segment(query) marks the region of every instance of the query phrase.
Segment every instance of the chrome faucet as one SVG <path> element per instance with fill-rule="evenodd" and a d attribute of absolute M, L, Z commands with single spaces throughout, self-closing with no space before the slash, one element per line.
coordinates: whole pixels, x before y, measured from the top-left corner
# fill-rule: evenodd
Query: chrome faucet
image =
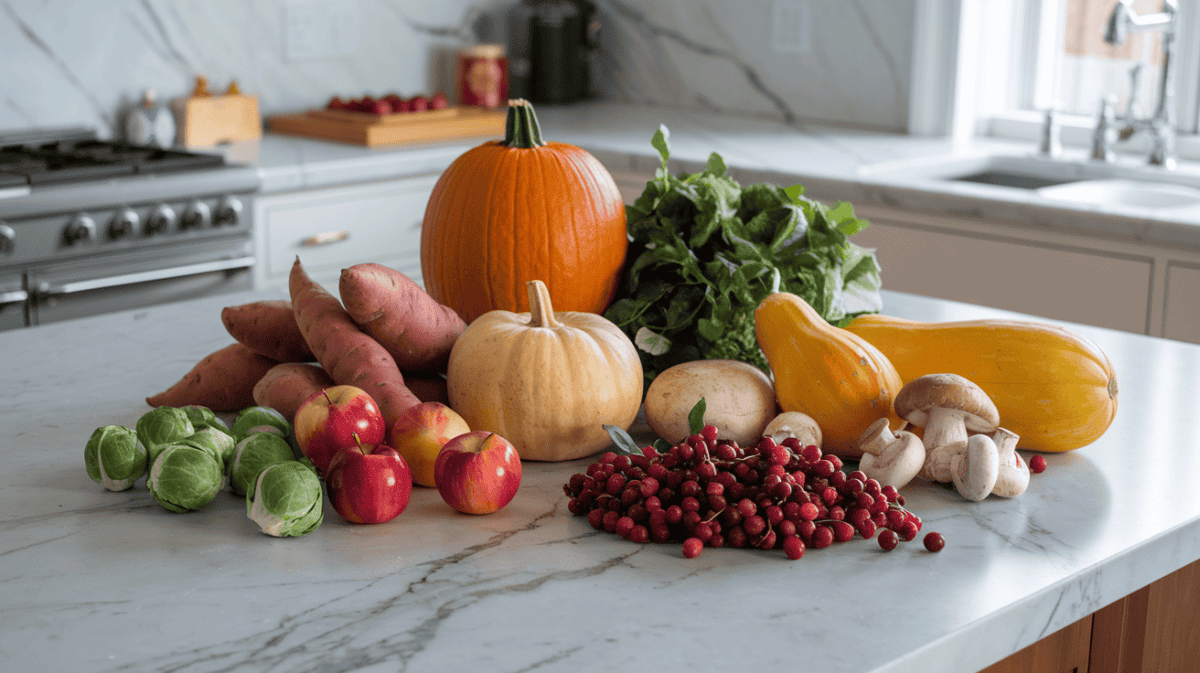
<path fill-rule="evenodd" d="M 1135 66 L 1131 76 L 1130 99 L 1118 137 L 1124 141 L 1139 131 L 1147 132 L 1150 142 L 1149 163 L 1171 169 L 1175 168 L 1174 89 L 1172 67 L 1174 59 L 1175 33 L 1177 23 L 1177 0 L 1164 0 L 1161 11 L 1153 14 L 1138 14 L 1131 7 L 1133 0 L 1120 0 L 1111 13 L 1103 34 L 1104 41 L 1115 46 L 1123 43 L 1129 32 L 1160 31 L 1161 35 L 1163 61 L 1157 102 L 1151 117 L 1139 119 L 1136 115 L 1136 90 L 1140 72 L 1140 65 Z M 1106 130 L 1100 127 L 1112 122 L 1106 118 L 1102 108 L 1097 128 L 1097 137 Z M 1094 145 L 1093 155 L 1097 158 L 1108 155 Z"/>

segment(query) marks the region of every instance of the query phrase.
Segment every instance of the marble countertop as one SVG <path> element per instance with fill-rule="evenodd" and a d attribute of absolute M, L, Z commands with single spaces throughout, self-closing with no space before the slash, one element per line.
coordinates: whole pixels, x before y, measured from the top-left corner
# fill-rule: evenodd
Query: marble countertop
<path fill-rule="evenodd" d="M 1032 158 L 1037 143 L 979 138 L 963 144 L 947 140 L 804 124 L 787 125 L 780 122 L 697 111 L 607 103 L 537 107 L 544 138 L 579 145 L 594 153 L 611 171 L 652 175 L 660 160 L 649 141 L 661 123 L 670 130 L 672 172 L 701 170 L 711 152 L 719 153 L 742 184 L 764 180 L 780 183 L 799 182 L 817 199 L 914 211 L 1043 230 L 1067 231 L 1172 246 L 1200 247 L 1200 206 L 1176 208 L 1133 207 L 1098 203 L 1068 203 L 1051 201 L 1029 190 L 938 179 L 938 168 L 951 164 L 985 167 L 990 157 Z M 259 142 L 238 145 L 226 150 L 232 158 L 259 166 L 266 194 L 417 175 L 438 174 L 458 156 L 483 140 L 440 144 L 371 148 L 267 133 Z M 1120 154 L 1115 168 L 1118 173 L 1144 180 L 1170 179 L 1200 186 L 1200 163 L 1183 161 L 1173 173 L 1147 167 L 1140 153 Z M 1083 150 L 1067 148 L 1060 162 L 1087 166 Z"/>
<path fill-rule="evenodd" d="M 231 342 L 218 317 L 221 307 L 280 295 L 247 292 L 0 333 L 3 381 L 10 394 L 0 416 L 0 582 L 4 586 L 0 627 L 0 669 L 28 671 L 418 671 L 811 670 L 893 673 L 979 670 L 1200 557 L 1200 500 L 1189 496 L 1200 477 L 1194 382 L 1200 378 L 1200 346 L 1089 327 L 1074 327 L 1109 353 L 1121 384 L 1121 407 L 1108 433 L 1087 448 L 1047 457 L 1049 466 L 1020 498 L 969 503 L 943 488 L 919 483 L 904 489 L 909 506 L 948 541 L 944 551 L 932 555 L 915 541 L 887 554 L 863 539 L 810 552 L 794 563 L 780 553 L 719 548 L 685 560 L 677 544 L 638 545 L 592 530 L 583 518 L 570 515 L 560 486 L 587 463 L 527 464 L 521 489 L 511 505 L 495 515 L 475 517 L 453 513 L 431 489 L 418 488 L 406 512 L 390 523 L 362 527 L 343 522 L 327 504 L 324 525 L 306 537 L 282 540 L 263 535 L 246 516 L 244 502 L 227 491 L 200 512 L 172 515 L 153 502 L 142 480 L 131 492 L 107 493 L 86 476 L 82 449 L 96 426 L 133 423 L 148 409 L 143 398 L 172 384 L 201 357 Z M 885 312 L 917 319 L 945 320 L 1012 315 L 1004 312 L 884 291 Z"/>

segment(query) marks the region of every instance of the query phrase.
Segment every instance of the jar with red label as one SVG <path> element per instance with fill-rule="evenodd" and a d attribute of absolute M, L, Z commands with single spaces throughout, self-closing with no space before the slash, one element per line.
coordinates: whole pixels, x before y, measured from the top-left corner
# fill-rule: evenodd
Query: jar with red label
<path fill-rule="evenodd" d="M 499 107 L 507 102 L 508 92 L 508 66 L 504 45 L 492 44 L 476 45 L 463 50 L 458 55 L 457 82 L 460 103 L 465 106 L 481 106 L 491 108 Z"/>

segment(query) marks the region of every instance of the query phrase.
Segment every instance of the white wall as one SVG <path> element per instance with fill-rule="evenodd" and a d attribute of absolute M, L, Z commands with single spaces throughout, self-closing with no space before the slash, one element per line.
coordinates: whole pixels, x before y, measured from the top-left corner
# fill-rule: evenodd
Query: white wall
<path fill-rule="evenodd" d="M 322 105 L 331 95 L 356 96 L 397 91 L 406 96 L 452 88 L 453 54 L 471 41 L 502 36 L 504 16 L 511 0 L 9 0 L 0 4 L 0 131 L 71 125 L 94 126 L 105 137 L 119 137 L 123 112 L 151 87 L 163 101 L 189 93 L 196 75 L 203 74 L 218 93 L 234 78 L 244 93 L 258 96 L 264 116 Z M 841 124 L 896 131 L 906 129 L 911 68 L 914 0 L 599 0 L 603 49 L 596 78 L 603 98 L 646 104 L 677 105 L 793 121 Z M 336 8 L 318 29 L 346 36 L 327 48 L 327 57 L 291 59 L 285 37 L 290 5 Z M 780 17 L 807 29 L 773 33 Z"/>

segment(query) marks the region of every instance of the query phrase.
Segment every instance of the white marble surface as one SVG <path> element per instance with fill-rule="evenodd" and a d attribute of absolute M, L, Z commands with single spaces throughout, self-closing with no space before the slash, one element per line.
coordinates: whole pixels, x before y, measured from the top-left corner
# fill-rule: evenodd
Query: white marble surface
<path fill-rule="evenodd" d="M 378 526 L 351 526 L 328 508 L 323 526 L 302 539 L 264 537 L 245 516 L 243 502 L 226 492 L 201 512 L 177 516 L 153 503 L 142 480 L 134 491 L 109 494 L 88 479 L 81 456 L 88 436 L 100 424 L 132 424 L 147 408 L 142 399 L 174 382 L 200 357 L 230 342 L 218 318 L 220 307 L 272 295 L 246 293 L 0 333 L 0 381 L 10 393 L 0 413 L 0 609 L 0 670 L 122 671 L 513 671 L 702 670 L 924 672 L 978 670 L 1200 557 L 1200 500 L 1189 496 L 1200 476 L 1194 383 L 1200 376 L 1200 346 L 1077 326 L 1109 353 L 1121 382 L 1121 406 L 1112 427 L 1097 443 L 1074 452 L 1048 456 L 1049 467 L 1019 499 L 968 503 L 942 488 L 921 484 L 905 490 L 911 508 L 948 540 L 946 550 L 932 555 L 915 542 L 884 554 L 873 541 L 853 540 L 789 562 L 779 553 L 721 548 L 686 561 L 675 544 L 638 545 L 592 531 L 583 519 L 569 515 L 561 486 L 582 464 L 527 464 L 523 486 L 510 506 L 494 516 L 471 517 L 451 512 L 430 489 L 419 489 L 400 518 Z M 884 311 L 917 319 L 948 320 L 1006 313 L 886 292 Z"/>

